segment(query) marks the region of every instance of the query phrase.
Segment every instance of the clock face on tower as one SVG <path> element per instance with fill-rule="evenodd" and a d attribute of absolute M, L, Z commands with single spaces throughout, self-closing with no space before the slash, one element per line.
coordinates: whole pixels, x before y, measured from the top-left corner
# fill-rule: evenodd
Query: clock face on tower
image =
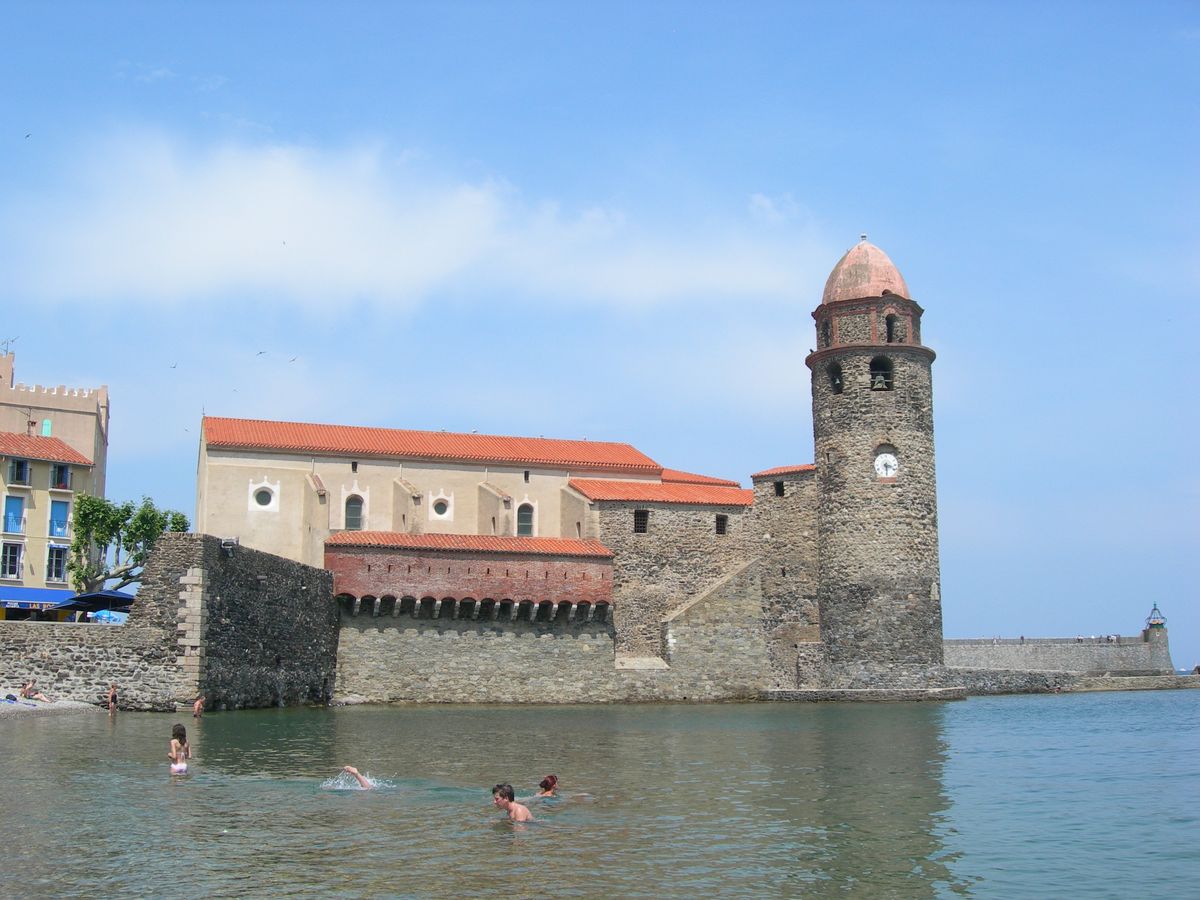
<path fill-rule="evenodd" d="M 895 478 L 898 471 L 898 461 L 896 456 L 893 452 L 887 451 L 878 451 L 875 457 L 874 468 L 877 476 L 881 478 Z"/>

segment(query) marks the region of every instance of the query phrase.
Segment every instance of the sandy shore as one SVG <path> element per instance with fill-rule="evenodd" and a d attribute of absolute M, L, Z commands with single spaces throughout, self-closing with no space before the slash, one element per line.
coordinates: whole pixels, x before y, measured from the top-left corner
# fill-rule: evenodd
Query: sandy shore
<path fill-rule="evenodd" d="M 49 703 L 31 701 L 5 702 L 0 702 L 0 719 L 22 717 L 30 717 L 93 713 L 105 712 L 99 706 L 78 701 L 62 700 Z M 0 697 L 5 696 L 10 691 L 0 691 Z M 35 705 L 26 705 L 31 702 Z"/>

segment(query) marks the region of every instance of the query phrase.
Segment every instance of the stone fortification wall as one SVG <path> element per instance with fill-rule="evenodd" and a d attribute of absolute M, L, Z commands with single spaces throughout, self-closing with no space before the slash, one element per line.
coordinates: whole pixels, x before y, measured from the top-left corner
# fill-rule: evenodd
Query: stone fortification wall
<path fill-rule="evenodd" d="M 722 579 L 748 560 L 747 545 L 752 537 L 746 508 L 738 506 L 695 506 L 617 501 L 598 501 L 599 540 L 614 552 L 613 571 L 613 602 L 619 649 L 624 653 L 651 656 L 663 654 L 661 625 L 666 616 Z M 634 510 L 648 510 L 648 532 L 634 533 Z M 726 516 L 726 535 L 716 534 L 716 515 Z"/>
<path fill-rule="evenodd" d="M 12 682 L 34 677 L 50 698 L 97 702 L 115 681 L 123 708 L 172 710 L 204 692 L 215 706 L 257 706 L 322 699 L 331 689 L 336 656 L 337 622 L 329 573 L 239 547 L 232 558 L 223 555 L 218 538 L 203 535 L 169 534 L 162 537 L 146 565 L 142 584 L 127 622 L 122 626 L 64 623 L 0 622 L 0 668 Z"/>
<path fill-rule="evenodd" d="M 769 637 L 771 681 L 779 689 L 794 687 L 802 644 L 819 641 L 819 617 L 817 605 L 817 504 L 815 467 L 756 479 L 754 483 L 754 504 L 750 511 L 752 533 L 759 552 L 763 599 L 762 627 Z"/>
<path fill-rule="evenodd" d="M 332 576 L 325 571 L 266 553 L 238 547 L 228 556 L 217 538 L 206 535 L 174 535 L 164 552 L 177 552 L 189 563 L 186 575 L 180 579 L 186 613 L 183 618 L 188 631 L 179 638 L 189 653 L 200 651 L 198 670 L 199 688 L 216 708 L 265 707 L 327 701 L 332 696 L 338 637 L 338 611 L 332 599 Z"/>
<path fill-rule="evenodd" d="M 379 616 L 352 604 L 343 605 L 335 699 L 345 702 L 484 702 L 573 703 L 632 701 L 753 699 L 768 686 L 767 644 L 760 627 L 762 595 L 756 567 L 744 566 L 659 626 L 661 643 L 669 649 L 669 659 L 650 667 L 619 668 L 613 626 L 598 616 L 564 615 L 570 604 L 561 604 L 538 622 L 531 608 L 505 615 L 466 613 L 461 602 L 453 613 L 443 604 L 435 619 L 425 618 L 426 609 Z"/>
<path fill-rule="evenodd" d="M 1115 636 L 1115 640 L 1088 638 L 1047 639 L 1043 638 L 946 640 L 944 644 L 945 664 L 949 667 L 1030 672 L 1066 672 L 1095 674 L 1138 675 L 1169 674 L 1173 672 L 1165 629 L 1154 629 L 1146 636 Z"/>

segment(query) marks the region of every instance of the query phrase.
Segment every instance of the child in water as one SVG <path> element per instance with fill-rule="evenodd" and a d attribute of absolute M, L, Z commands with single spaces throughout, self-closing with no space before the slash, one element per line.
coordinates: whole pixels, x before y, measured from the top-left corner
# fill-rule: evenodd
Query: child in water
<path fill-rule="evenodd" d="M 170 769 L 171 774 L 179 775 L 187 773 L 187 761 L 190 757 L 190 747 L 187 740 L 185 727 L 181 724 L 175 724 L 172 729 L 172 737 L 169 745 L 168 758 L 171 762 Z"/>

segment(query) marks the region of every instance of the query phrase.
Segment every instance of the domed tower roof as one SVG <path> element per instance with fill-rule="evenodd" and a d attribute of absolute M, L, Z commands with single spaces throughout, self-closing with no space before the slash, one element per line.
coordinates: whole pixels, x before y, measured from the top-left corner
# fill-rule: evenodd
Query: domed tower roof
<path fill-rule="evenodd" d="M 833 269 L 824 288 L 822 304 L 845 300 L 896 294 L 906 299 L 911 299 L 905 282 L 898 270 L 884 251 L 867 241 L 864 233 L 860 242 L 847 251 Z"/>

